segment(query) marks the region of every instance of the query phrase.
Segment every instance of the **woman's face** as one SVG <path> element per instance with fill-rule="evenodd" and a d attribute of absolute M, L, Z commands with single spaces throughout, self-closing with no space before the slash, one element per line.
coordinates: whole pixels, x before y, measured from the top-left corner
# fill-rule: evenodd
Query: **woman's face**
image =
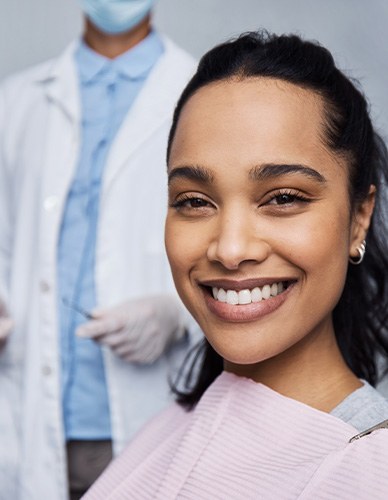
<path fill-rule="evenodd" d="M 357 255 L 356 248 L 363 239 L 369 218 L 362 211 L 351 217 L 348 194 L 348 170 L 346 161 L 328 149 L 324 141 L 324 101 L 315 93 L 275 79 L 253 78 L 215 83 L 202 88 L 187 102 L 182 111 L 172 146 L 169 162 L 169 207 L 166 225 L 166 247 L 176 286 L 184 303 L 201 327 L 214 348 L 225 360 L 238 365 L 254 364 L 279 355 L 312 338 L 333 334 L 332 312 L 341 295 L 346 275 L 349 254 Z"/>

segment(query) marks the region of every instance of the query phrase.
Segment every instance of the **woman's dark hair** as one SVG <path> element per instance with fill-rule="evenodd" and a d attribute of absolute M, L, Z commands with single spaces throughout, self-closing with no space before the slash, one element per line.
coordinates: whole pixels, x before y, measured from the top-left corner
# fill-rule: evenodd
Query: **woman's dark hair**
<path fill-rule="evenodd" d="M 354 373 L 374 385 L 386 370 L 388 357 L 388 342 L 387 335 L 388 297 L 386 273 L 388 268 L 387 224 L 385 214 L 388 210 L 387 196 L 388 156 L 385 145 L 373 128 L 369 115 L 367 101 L 355 84 L 337 68 L 330 52 L 315 42 L 306 41 L 295 35 L 276 35 L 263 31 L 244 34 L 235 39 L 215 47 L 203 56 L 195 74 L 184 90 L 177 104 L 169 137 L 167 156 L 169 158 L 172 143 L 182 109 L 189 98 L 201 88 L 211 83 L 223 80 L 241 80 L 254 77 L 263 77 L 279 79 L 313 91 L 320 95 L 325 101 L 325 140 L 330 148 L 347 159 L 350 167 L 349 184 L 350 209 L 354 210 L 367 198 L 371 183 L 377 187 L 376 206 L 367 238 L 367 249 L 364 261 L 360 266 L 349 265 L 343 293 L 333 313 L 334 328 L 340 349 L 347 363 Z M 195 404 L 207 388 L 223 369 L 222 359 L 205 339 L 199 347 L 186 374 L 183 387 L 176 385 L 174 389 L 180 403 L 189 408 Z"/>

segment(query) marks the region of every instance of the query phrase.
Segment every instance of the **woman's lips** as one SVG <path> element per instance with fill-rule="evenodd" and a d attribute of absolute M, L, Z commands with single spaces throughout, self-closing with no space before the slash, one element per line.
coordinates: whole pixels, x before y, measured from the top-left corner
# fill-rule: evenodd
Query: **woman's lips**
<path fill-rule="evenodd" d="M 270 282 L 275 283 L 281 281 L 289 283 L 286 289 L 277 295 L 258 302 L 252 302 L 248 304 L 242 304 L 234 305 L 216 300 L 211 293 L 208 283 L 211 283 L 214 287 L 216 282 L 206 282 L 206 286 L 201 286 L 206 304 L 211 313 L 225 321 L 234 322 L 244 322 L 257 320 L 274 311 L 280 307 L 286 300 L 293 289 L 296 282 L 295 280 L 265 280 L 266 285 Z M 217 281 L 218 286 L 222 285 L 228 289 L 240 290 L 247 289 L 249 285 L 258 284 L 257 279 L 253 284 L 253 280 L 249 280 L 242 282 L 234 283 L 227 281 Z"/>

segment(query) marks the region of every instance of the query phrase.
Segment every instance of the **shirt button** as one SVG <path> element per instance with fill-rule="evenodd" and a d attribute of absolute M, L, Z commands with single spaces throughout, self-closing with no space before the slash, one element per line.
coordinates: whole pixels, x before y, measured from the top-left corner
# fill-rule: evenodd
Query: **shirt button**
<path fill-rule="evenodd" d="M 50 286 L 48 282 L 43 280 L 40 283 L 40 290 L 45 293 L 48 293 L 46 292 L 50 291 Z"/>
<path fill-rule="evenodd" d="M 44 365 L 42 368 L 42 372 L 44 376 L 48 376 L 51 375 L 52 371 L 51 367 L 47 365 Z"/>
<path fill-rule="evenodd" d="M 43 205 L 45 210 L 47 211 L 51 211 L 57 208 L 59 201 L 58 197 L 54 195 L 50 196 L 49 196 L 44 200 L 44 204 Z"/>

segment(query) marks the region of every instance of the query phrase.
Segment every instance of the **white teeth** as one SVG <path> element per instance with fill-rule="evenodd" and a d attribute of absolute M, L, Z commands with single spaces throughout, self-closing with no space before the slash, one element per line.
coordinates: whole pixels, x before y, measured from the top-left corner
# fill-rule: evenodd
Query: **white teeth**
<path fill-rule="evenodd" d="M 233 290 L 228 290 L 226 293 L 226 303 L 235 306 L 237 303 L 238 305 L 238 293 Z"/>
<path fill-rule="evenodd" d="M 212 287 L 212 293 L 215 300 L 233 305 L 243 305 L 259 302 L 276 296 L 284 291 L 284 286 L 283 282 L 278 282 L 270 285 L 268 284 L 261 287 L 256 287 L 251 290 L 247 289 L 238 291 L 230 290 L 225 290 L 222 288 Z"/>
<path fill-rule="evenodd" d="M 253 289 L 251 293 L 252 301 L 253 302 L 258 302 L 262 300 L 262 293 L 259 287 L 257 287 Z"/>
<path fill-rule="evenodd" d="M 238 298 L 238 294 L 236 291 L 232 290 L 228 290 L 226 293 L 226 302 L 229 304 L 233 305 L 237 305 L 239 302 Z"/>
<path fill-rule="evenodd" d="M 246 290 L 242 290 L 238 292 L 238 303 L 241 304 L 248 304 L 252 302 L 251 296 L 251 292 L 247 289 Z"/>
<path fill-rule="evenodd" d="M 227 295 L 225 290 L 221 288 L 220 288 L 217 295 L 217 300 L 221 302 L 226 302 L 227 300 Z"/>
<path fill-rule="evenodd" d="M 264 300 L 269 299 L 271 295 L 271 286 L 269 285 L 264 285 L 262 289 L 262 296 Z"/>

